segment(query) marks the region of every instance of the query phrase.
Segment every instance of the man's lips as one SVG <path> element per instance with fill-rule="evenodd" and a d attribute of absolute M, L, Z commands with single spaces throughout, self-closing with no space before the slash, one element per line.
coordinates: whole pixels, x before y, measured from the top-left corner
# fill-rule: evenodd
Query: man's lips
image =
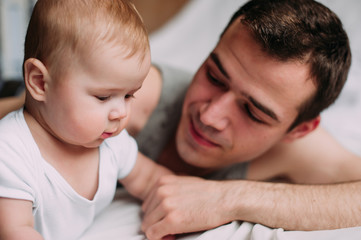
<path fill-rule="evenodd" d="M 196 125 L 194 123 L 192 119 L 190 122 L 190 132 L 194 140 L 201 145 L 209 147 L 214 147 L 219 145 L 215 143 L 206 138 L 200 131 L 201 130 L 198 130 Z"/>

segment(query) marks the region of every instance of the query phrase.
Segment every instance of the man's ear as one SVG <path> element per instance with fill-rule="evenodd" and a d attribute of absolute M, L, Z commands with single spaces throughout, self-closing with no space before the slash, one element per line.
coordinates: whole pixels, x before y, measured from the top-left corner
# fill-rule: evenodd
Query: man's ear
<path fill-rule="evenodd" d="M 286 135 L 283 139 L 282 141 L 285 142 L 291 142 L 299 138 L 303 137 L 313 131 L 319 126 L 321 117 L 319 116 L 315 118 L 306 122 L 300 124 L 293 129 L 288 133 Z"/>
<path fill-rule="evenodd" d="M 29 92 L 35 100 L 40 101 L 44 101 L 45 99 L 45 93 L 47 84 L 50 76 L 48 71 L 44 64 L 39 60 L 34 58 L 30 58 L 25 61 L 24 66 L 24 79 L 26 87 Z"/>

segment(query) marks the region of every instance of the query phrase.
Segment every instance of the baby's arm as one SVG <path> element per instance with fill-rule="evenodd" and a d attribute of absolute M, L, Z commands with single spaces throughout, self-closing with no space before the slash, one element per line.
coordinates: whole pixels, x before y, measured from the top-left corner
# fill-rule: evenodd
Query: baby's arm
<path fill-rule="evenodd" d="M 0 239 L 3 240 L 23 239 L 32 240 L 36 240 L 43 239 L 41 235 L 34 229 L 34 221 L 32 213 L 32 203 L 29 201 L 4 198 L 0 198 Z"/>
<path fill-rule="evenodd" d="M 156 185 L 161 176 L 173 174 L 171 171 L 164 167 L 157 164 L 153 161 L 142 154 L 138 153 L 137 160 L 133 169 L 128 176 L 120 180 L 129 193 L 138 198 L 144 200 L 150 192 L 152 188 Z"/>

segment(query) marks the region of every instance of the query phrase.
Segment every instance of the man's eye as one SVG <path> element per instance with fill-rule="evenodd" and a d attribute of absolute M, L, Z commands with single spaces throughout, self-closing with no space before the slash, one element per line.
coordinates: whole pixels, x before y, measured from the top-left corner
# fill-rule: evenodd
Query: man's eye
<path fill-rule="evenodd" d="M 225 88 L 227 87 L 224 83 L 213 76 L 208 71 L 207 73 L 207 77 L 212 84 L 218 87 Z"/>
<path fill-rule="evenodd" d="M 249 104 L 245 104 L 244 107 L 246 111 L 248 116 L 249 116 L 251 120 L 257 123 L 265 124 L 264 123 L 264 122 L 255 116 L 252 112 L 250 108 Z"/>
<path fill-rule="evenodd" d="M 111 97 L 109 96 L 96 96 L 97 99 L 101 101 L 105 101 L 109 99 Z"/>

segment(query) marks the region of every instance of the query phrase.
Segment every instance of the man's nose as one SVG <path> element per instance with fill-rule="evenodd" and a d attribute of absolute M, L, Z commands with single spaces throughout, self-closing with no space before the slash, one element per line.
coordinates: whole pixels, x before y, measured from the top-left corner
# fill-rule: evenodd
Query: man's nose
<path fill-rule="evenodd" d="M 126 117 L 128 113 L 127 111 L 127 107 L 126 103 L 124 99 L 120 100 L 122 101 L 117 101 L 114 105 L 109 113 L 109 120 L 117 120 L 122 119 Z"/>
<path fill-rule="evenodd" d="M 212 127 L 220 131 L 226 128 L 229 123 L 229 119 L 231 112 L 231 105 L 234 101 L 234 96 L 232 92 L 228 92 L 220 95 L 215 96 L 208 102 L 203 103 L 200 109 L 200 121 L 204 124 Z"/>

